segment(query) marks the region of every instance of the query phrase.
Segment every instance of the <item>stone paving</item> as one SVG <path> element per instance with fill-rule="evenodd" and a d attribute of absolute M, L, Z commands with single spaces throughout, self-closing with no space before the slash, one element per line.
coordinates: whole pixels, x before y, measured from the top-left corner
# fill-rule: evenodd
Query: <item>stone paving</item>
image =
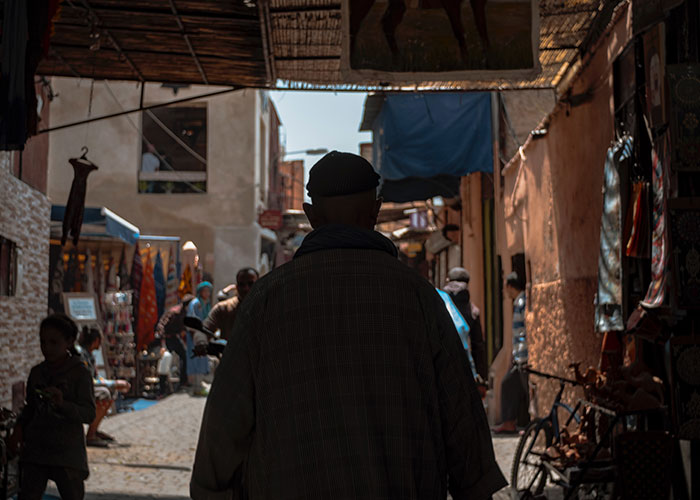
<path fill-rule="evenodd" d="M 128 498 L 179 499 L 189 498 L 188 487 L 202 413 L 206 399 L 192 397 L 183 393 L 173 395 L 142 411 L 124 413 L 105 419 L 100 429 L 116 437 L 119 444 L 108 449 L 88 448 L 90 471 L 90 476 L 86 483 L 86 500 L 124 500 Z M 518 437 L 494 437 L 494 446 L 498 462 L 505 476 L 509 478 L 513 455 Z M 495 495 L 494 500 L 510 500 L 511 496 L 506 489 Z M 57 496 L 55 487 L 47 492 Z"/>

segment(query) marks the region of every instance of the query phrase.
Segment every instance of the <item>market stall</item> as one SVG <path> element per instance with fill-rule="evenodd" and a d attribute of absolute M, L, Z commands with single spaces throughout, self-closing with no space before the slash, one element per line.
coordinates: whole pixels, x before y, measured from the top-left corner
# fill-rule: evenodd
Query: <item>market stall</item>
<path fill-rule="evenodd" d="M 124 379 L 131 384 L 130 397 L 140 397 L 151 381 L 150 371 L 143 368 L 149 363 L 142 362 L 144 349 L 152 342 L 155 325 L 166 307 L 178 302 L 176 294 L 179 257 L 179 238 L 164 236 L 141 236 L 138 228 L 105 207 L 85 207 L 82 233 L 77 246 L 59 244 L 65 207 L 54 204 L 51 214 L 49 310 L 65 312 L 78 320 L 81 325 L 96 326 L 103 332 L 104 339 L 101 351 L 104 376 L 109 379 Z"/>

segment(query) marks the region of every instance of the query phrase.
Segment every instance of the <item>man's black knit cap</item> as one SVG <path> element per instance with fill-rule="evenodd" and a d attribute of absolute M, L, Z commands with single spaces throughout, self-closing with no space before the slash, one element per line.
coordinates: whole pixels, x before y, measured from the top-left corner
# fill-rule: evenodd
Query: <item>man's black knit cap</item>
<path fill-rule="evenodd" d="M 374 170 L 370 163 L 362 157 L 351 153 L 332 151 L 319 160 L 312 168 L 309 175 L 309 180 L 306 187 L 310 197 L 330 197 L 350 195 L 375 189 L 379 185 L 380 177 Z"/>

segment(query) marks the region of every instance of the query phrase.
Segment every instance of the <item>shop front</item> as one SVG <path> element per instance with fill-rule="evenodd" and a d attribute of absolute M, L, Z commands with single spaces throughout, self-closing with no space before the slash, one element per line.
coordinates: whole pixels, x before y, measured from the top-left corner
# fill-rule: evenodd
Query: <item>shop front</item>
<path fill-rule="evenodd" d="M 131 389 L 127 396 L 133 398 L 154 394 L 158 377 L 154 370 L 161 353 L 150 353 L 146 348 L 153 342 L 155 325 L 165 309 L 177 303 L 177 271 L 179 260 L 179 238 L 175 237 L 141 235 L 138 228 L 105 207 L 85 207 L 81 236 L 77 245 L 60 246 L 60 238 L 65 206 L 53 205 L 51 212 L 49 311 L 68 313 L 80 326 L 97 327 L 103 334 L 102 348 L 96 354 L 98 369 L 105 379 L 123 379 L 130 383 Z"/>
<path fill-rule="evenodd" d="M 691 366 L 699 367 L 696 322 L 699 303 L 695 289 L 697 245 L 694 235 L 698 219 L 697 158 L 698 133 L 691 131 L 697 113 L 698 77 L 698 41 L 686 37 L 697 30 L 697 6 L 689 2 L 656 2 L 653 9 L 645 2 L 621 2 L 612 14 L 610 23 L 571 79 L 554 111 L 545 119 L 495 180 L 503 196 L 498 201 L 503 217 L 499 231 L 499 252 L 504 256 L 522 255 L 527 283 L 526 325 L 530 368 L 577 381 L 576 387 L 565 390 L 563 398 L 579 408 L 581 421 L 547 453 L 564 471 L 604 459 L 615 467 L 615 490 L 623 498 L 690 498 L 690 485 L 696 490 L 698 460 L 690 460 L 700 437 L 693 398 L 700 384 Z M 532 414 L 546 416 L 559 389 L 558 381 L 531 374 Z M 507 369 L 508 352 L 504 352 L 492 367 L 494 371 Z M 508 331 L 503 345 L 511 345 Z"/>

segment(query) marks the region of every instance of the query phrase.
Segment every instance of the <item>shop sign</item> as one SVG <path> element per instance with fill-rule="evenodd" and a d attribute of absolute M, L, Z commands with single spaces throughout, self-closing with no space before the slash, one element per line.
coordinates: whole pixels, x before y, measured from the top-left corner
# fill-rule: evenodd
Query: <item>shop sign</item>
<path fill-rule="evenodd" d="M 96 302 L 94 294 L 88 293 L 63 293 L 64 302 L 67 306 L 66 308 L 69 316 L 75 321 L 80 323 L 97 321 L 97 311 Z"/>
<path fill-rule="evenodd" d="M 265 210 L 260 214 L 258 222 L 260 226 L 268 229 L 275 230 L 281 229 L 283 226 L 283 217 L 281 212 L 277 210 Z"/>

